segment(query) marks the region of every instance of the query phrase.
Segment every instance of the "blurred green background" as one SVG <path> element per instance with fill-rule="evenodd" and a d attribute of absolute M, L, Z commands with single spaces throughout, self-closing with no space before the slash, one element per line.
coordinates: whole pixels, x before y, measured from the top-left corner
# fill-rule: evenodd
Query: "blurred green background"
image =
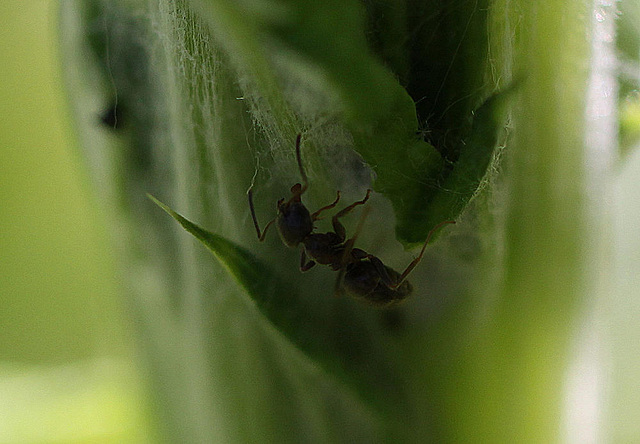
<path fill-rule="evenodd" d="M 53 0 L 1 0 L 0 5 L 0 116 L 0 305 L 0 443 L 57 442 L 145 442 L 143 398 L 126 317 L 118 293 L 118 283 L 108 240 L 72 128 L 61 72 L 57 31 L 58 2 Z"/>
<path fill-rule="evenodd" d="M 97 202 L 73 132 L 62 79 L 57 41 L 57 2 L 53 0 L 1 0 L 0 5 L 0 116 L 0 347 L 0 443 L 113 443 L 149 441 L 143 379 L 138 366 L 123 300 L 119 297 L 116 267 Z M 597 391 L 591 419 L 601 423 L 604 434 L 619 438 L 613 442 L 640 442 L 640 389 L 639 316 L 640 258 L 640 153 L 636 149 L 617 167 L 618 177 L 612 185 L 614 200 L 611 205 L 613 241 L 611 291 L 606 291 L 596 303 L 595 373 L 591 382 Z"/>

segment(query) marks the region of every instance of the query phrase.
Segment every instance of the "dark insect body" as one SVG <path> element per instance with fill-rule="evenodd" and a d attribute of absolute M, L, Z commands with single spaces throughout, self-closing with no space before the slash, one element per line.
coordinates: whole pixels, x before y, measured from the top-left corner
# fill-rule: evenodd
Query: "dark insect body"
<path fill-rule="evenodd" d="M 413 287 L 407 279 L 408 276 L 421 260 L 431 237 L 438 229 L 447 224 L 454 224 L 454 221 L 446 221 L 440 223 L 430 231 L 424 244 L 418 256 L 400 273 L 387 266 L 377 257 L 357 248 L 352 248 L 358 233 L 346 242 L 345 255 L 336 284 L 336 290 L 342 289 L 354 297 L 365 300 L 374 305 L 384 307 L 392 305 L 402 301 L 412 293 Z"/>
<path fill-rule="evenodd" d="M 311 214 L 302 202 L 301 197 L 308 187 L 308 179 L 302 165 L 300 152 L 301 134 L 296 137 L 296 157 L 303 184 L 297 183 L 291 188 L 291 196 L 287 201 L 283 198 L 277 201 L 277 215 L 261 232 L 254 209 L 252 187 L 248 192 L 248 199 L 252 218 L 259 241 L 263 241 L 270 226 L 274 223 L 284 244 L 293 249 L 302 243 L 300 270 L 304 272 L 312 268 L 317 263 L 328 266 L 339 273 L 336 283 L 335 293 L 344 292 L 377 306 L 389 306 L 401 301 L 411 294 L 412 286 L 406 279 L 409 274 L 421 260 L 427 245 L 433 233 L 443 225 L 456 222 L 447 221 L 437 225 L 429 234 L 420 253 L 403 272 L 399 273 L 382 263 L 379 258 L 353 246 L 362 225 L 363 217 L 353 237 L 347 240 L 346 231 L 339 219 L 349 213 L 356 207 L 365 204 L 369 199 L 371 190 L 367 190 L 365 197 L 344 208 L 332 217 L 333 232 L 314 233 L 314 222 L 320 219 L 323 212 L 335 207 L 341 198 L 339 190 L 335 201 Z"/>

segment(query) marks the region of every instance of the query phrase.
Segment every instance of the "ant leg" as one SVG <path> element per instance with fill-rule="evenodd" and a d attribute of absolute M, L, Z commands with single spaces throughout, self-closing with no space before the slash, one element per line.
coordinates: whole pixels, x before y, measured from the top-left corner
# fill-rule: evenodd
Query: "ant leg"
<path fill-rule="evenodd" d="M 340 199 L 340 191 L 338 191 L 336 200 L 332 203 L 326 206 L 321 208 L 312 214 L 311 217 L 313 221 L 321 219 L 319 216 L 323 211 L 334 208 L 336 206 Z"/>
<path fill-rule="evenodd" d="M 306 260 L 306 256 L 304 248 L 303 248 L 301 252 L 300 266 L 300 270 L 301 272 L 305 272 L 312 268 L 312 267 L 316 265 L 316 261 L 310 260 L 308 263 Z"/>
<path fill-rule="evenodd" d="M 250 210 L 255 229 L 256 229 L 257 235 L 260 242 L 264 241 L 266 233 L 268 229 L 275 221 L 275 219 L 271 220 L 265 227 L 261 233 L 255 212 L 252 195 L 253 195 L 253 191 L 251 187 L 247 193 L 248 197 Z"/>
<path fill-rule="evenodd" d="M 338 275 L 335 282 L 334 289 L 334 294 L 336 297 L 342 295 L 342 286 L 348 263 L 347 258 L 351 253 L 352 249 L 353 251 L 354 238 L 350 238 L 345 244 L 345 248 L 339 264 Z"/>
<path fill-rule="evenodd" d="M 443 221 L 435 226 L 428 234 L 427 238 L 419 254 L 407 267 L 403 272 L 400 277 L 397 283 L 394 284 L 388 287 L 393 290 L 400 286 L 406 279 L 411 272 L 417 265 L 421 260 L 424 254 L 426 247 L 430 240 L 434 232 L 443 226 L 447 224 L 455 224 L 455 221 Z"/>
<path fill-rule="evenodd" d="M 332 223 L 335 234 L 336 233 L 340 238 L 343 242 L 346 238 L 346 231 L 343 225 L 339 222 L 339 218 L 343 217 L 350 212 L 357 206 L 365 204 L 368 200 L 370 196 L 371 191 L 372 190 L 368 189 L 366 195 L 363 200 L 355 202 L 342 210 L 332 217 Z M 355 239 L 355 237 L 351 239 Z"/>
<path fill-rule="evenodd" d="M 334 289 L 334 295 L 339 296 L 342 292 L 342 285 L 346 271 L 347 265 L 354 260 L 348 260 L 352 253 L 358 258 L 367 254 L 362 250 L 355 248 L 354 247 L 355 242 L 361 231 L 368 213 L 369 209 L 367 206 L 363 211 L 353 236 L 345 242 L 344 249 L 339 266 L 339 270 Z M 369 196 L 370 190 L 368 190 L 365 198 L 362 203 L 366 202 Z M 341 224 L 340 225 L 344 231 L 344 229 Z M 355 204 L 351 205 L 355 207 Z"/>

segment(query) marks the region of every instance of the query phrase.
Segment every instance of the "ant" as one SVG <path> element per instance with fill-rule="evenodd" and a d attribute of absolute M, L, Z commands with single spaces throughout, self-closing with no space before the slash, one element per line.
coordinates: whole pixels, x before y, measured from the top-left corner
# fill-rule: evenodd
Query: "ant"
<path fill-rule="evenodd" d="M 259 241 L 264 241 L 268 229 L 275 223 L 280 236 L 284 244 L 293 249 L 303 243 L 300 264 L 300 271 L 308 271 L 317 263 L 328 265 L 331 269 L 340 273 L 336 282 L 336 294 L 343 290 L 355 297 L 362 298 L 375 305 L 387 306 L 404 299 L 412 293 L 412 286 L 406 279 L 409 274 L 421 260 L 427 245 L 433 233 L 444 224 L 456 222 L 448 221 L 439 224 L 430 231 L 420 253 L 401 274 L 383 264 L 379 258 L 353 246 L 364 220 L 364 214 L 354 236 L 347 240 L 346 231 L 339 219 L 349 213 L 356 207 L 367 203 L 371 193 L 370 188 L 363 199 L 355 202 L 334 215 L 332 219 L 333 232 L 321 233 L 314 233 L 314 222 L 321 219 L 321 215 L 324 211 L 334 208 L 340 200 L 340 194 L 338 190 L 336 200 L 311 214 L 301 200 L 301 195 L 308 189 L 308 179 L 303 167 L 300 154 L 301 134 L 298 134 L 295 145 L 297 162 L 302 182 L 292 186 L 289 200 L 279 199 L 276 206 L 277 214 L 261 232 L 254 208 L 252 186 L 248 191 L 249 208 Z M 307 262 L 307 255 L 311 258 Z"/>

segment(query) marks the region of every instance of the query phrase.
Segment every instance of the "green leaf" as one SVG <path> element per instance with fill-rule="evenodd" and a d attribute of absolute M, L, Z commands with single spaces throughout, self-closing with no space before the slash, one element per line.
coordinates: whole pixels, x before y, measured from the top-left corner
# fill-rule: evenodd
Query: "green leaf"
<path fill-rule="evenodd" d="M 243 287 L 265 317 L 281 332 L 304 351 L 309 352 L 311 345 L 306 341 L 302 341 L 299 333 L 314 320 L 308 313 L 305 317 L 304 307 L 299 304 L 299 298 L 293 288 L 282 279 L 278 275 L 272 268 L 245 249 L 223 237 L 210 232 L 191 222 L 149 194 L 149 198 L 168 214 L 181 224 L 184 229 L 198 239 L 203 245 L 207 247 L 226 269 L 239 285 Z"/>
<path fill-rule="evenodd" d="M 332 336 L 335 332 L 328 332 L 326 319 L 315 315 L 308 308 L 293 287 L 286 282 L 268 265 L 240 246 L 191 222 L 149 194 L 149 198 L 168 214 L 181 224 L 184 229 L 205 245 L 229 272 L 239 285 L 243 287 L 266 319 L 292 343 L 328 372 L 354 390 L 370 404 L 382 409 L 389 409 L 397 412 L 403 409 L 396 403 L 405 395 L 395 384 L 400 382 L 395 375 L 389 373 L 389 366 L 382 361 L 377 361 L 380 357 L 369 351 L 367 355 L 369 359 L 364 362 L 354 358 L 353 353 L 364 353 L 362 339 L 369 334 L 355 319 L 351 319 L 347 329 L 353 338 L 348 335 L 341 337 L 338 343 L 334 343 Z M 380 385 L 379 378 L 384 378 L 388 384 Z"/>
<path fill-rule="evenodd" d="M 422 220 L 427 220 L 422 227 L 412 227 L 411 231 L 399 233 L 399 237 L 410 239 L 418 243 L 427 234 L 429 230 L 444 220 L 456 220 L 479 190 L 492 162 L 498 141 L 500 131 L 504 126 L 508 101 L 513 97 L 513 93 L 517 88 L 517 83 L 513 83 L 509 87 L 487 99 L 475 112 L 471 133 L 461 144 L 460 155 L 451 172 L 439 185 L 435 193 L 429 196 L 428 204 L 424 206 Z"/>

